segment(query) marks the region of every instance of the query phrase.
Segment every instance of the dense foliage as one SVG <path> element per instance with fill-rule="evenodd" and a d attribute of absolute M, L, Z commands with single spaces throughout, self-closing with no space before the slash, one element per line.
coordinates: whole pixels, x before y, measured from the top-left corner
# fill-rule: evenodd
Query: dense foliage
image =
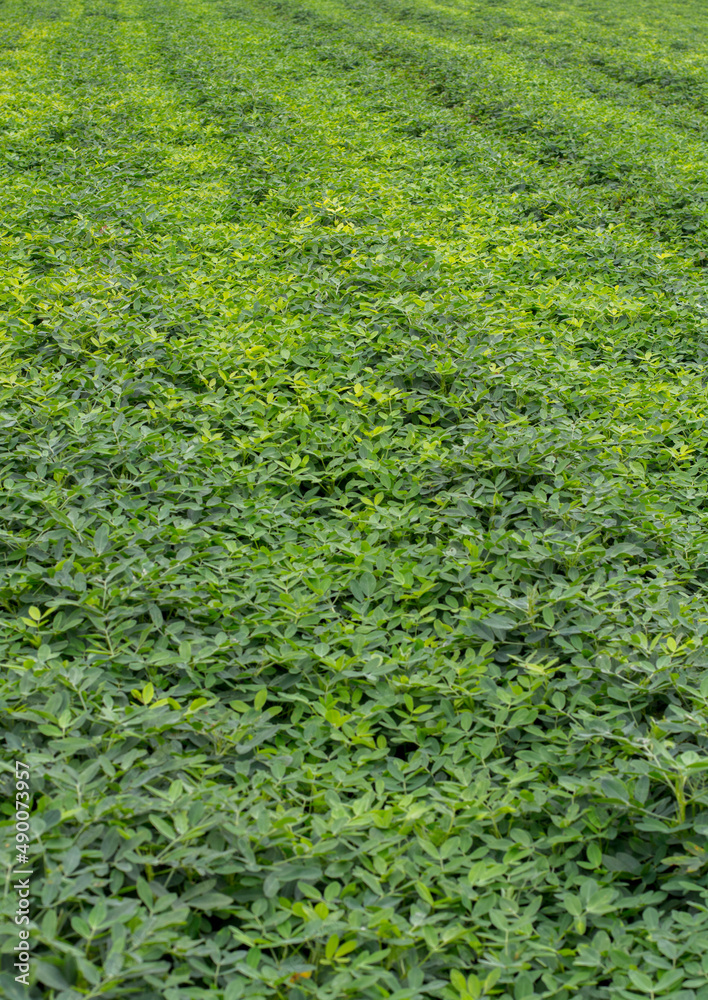
<path fill-rule="evenodd" d="M 4 862 L 9 868 L 15 758 L 29 764 L 33 796 L 32 987 L 14 982 L 12 892 L 4 902 L 2 993 L 9 999 L 402 1000 L 708 998 L 708 399 L 708 218 L 708 10 L 694 0 L 7 0 L 1 4 L 2 156 L 1 568 Z"/>

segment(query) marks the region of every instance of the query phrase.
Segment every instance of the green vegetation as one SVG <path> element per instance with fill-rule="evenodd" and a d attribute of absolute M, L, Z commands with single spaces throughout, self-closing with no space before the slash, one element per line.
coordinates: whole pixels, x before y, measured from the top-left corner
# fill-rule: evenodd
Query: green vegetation
<path fill-rule="evenodd" d="M 0 986 L 7 999 L 424 1000 L 708 999 L 708 291 L 708 10 L 697 0 L 446 0 L 5 0 L 0 6 L 2 115 L 2 549 L 3 864 L 14 866 L 14 760 L 29 764 L 34 807 L 31 989 L 14 981 L 15 900 L 8 875 Z"/>

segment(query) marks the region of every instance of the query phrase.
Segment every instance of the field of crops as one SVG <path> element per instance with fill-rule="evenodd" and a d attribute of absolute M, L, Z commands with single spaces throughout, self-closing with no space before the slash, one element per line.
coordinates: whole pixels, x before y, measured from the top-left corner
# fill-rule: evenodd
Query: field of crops
<path fill-rule="evenodd" d="M 479 1000 L 708 999 L 708 6 L 692 0 L 5 0 L 0 3 L 0 201 L 0 334 L 2 859 L 6 874 L 0 991 L 7 1000 Z M 13 871 L 20 863 L 16 760 L 30 772 L 29 972 L 14 966 L 21 927 Z"/>

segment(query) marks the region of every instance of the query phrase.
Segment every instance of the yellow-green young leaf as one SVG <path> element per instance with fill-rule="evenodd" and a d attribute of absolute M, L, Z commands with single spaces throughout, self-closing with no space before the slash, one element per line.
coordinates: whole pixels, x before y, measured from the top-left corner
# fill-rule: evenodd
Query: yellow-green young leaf
<path fill-rule="evenodd" d="M 495 967 L 487 976 L 484 981 L 483 988 L 484 993 L 487 993 L 495 986 L 499 979 L 501 974 L 501 970 Z"/>
<path fill-rule="evenodd" d="M 314 909 L 316 914 L 320 919 L 324 920 L 328 917 L 330 910 L 324 902 L 320 902 L 315 905 Z"/>
<path fill-rule="evenodd" d="M 457 969 L 453 969 L 450 974 L 451 983 L 457 990 L 461 994 L 465 994 L 467 991 L 466 981 L 464 975 Z"/>
<path fill-rule="evenodd" d="M 204 697 L 199 697 L 191 702 L 188 708 L 188 713 L 192 713 L 209 704 L 209 700 Z"/>
<path fill-rule="evenodd" d="M 434 907 L 434 899 L 430 891 L 426 885 L 419 881 L 416 884 L 416 888 L 418 892 L 422 899 L 430 905 Z"/>
<path fill-rule="evenodd" d="M 468 977 L 467 984 L 467 991 L 472 1000 L 478 1000 L 482 993 L 482 984 L 479 978 L 476 975 L 472 974 Z"/>
<path fill-rule="evenodd" d="M 337 934 L 332 934 L 328 940 L 325 949 L 325 956 L 329 961 L 333 958 L 339 946 L 339 942 L 340 940 Z"/>
<path fill-rule="evenodd" d="M 42 615 L 40 609 L 34 606 L 30 606 L 28 613 L 30 618 L 37 622 L 41 620 Z"/>
<path fill-rule="evenodd" d="M 142 692 L 138 689 L 131 689 L 131 695 L 136 701 L 143 702 L 143 696 Z"/>
<path fill-rule="evenodd" d="M 154 696 L 154 688 L 153 683 L 149 682 L 142 688 L 142 700 L 144 704 L 149 704 L 152 700 Z"/>
<path fill-rule="evenodd" d="M 268 693 L 266 688 L 261 688 L 256 694 L 254 700 L 254 706 L 256 710 L 262 709 L 267 699 L 267 695 Z"/>
<path fill-rule="evenodd" d="M 338 710 L 334 708 L 329 708 L 325 714 L 325 719 L 333 726 L 337 727 L 342 723 L 342 718 L 341 714 Z"/>
<path fill-rule="evenodd" d="M 335 958 L 340 959 L 356 949 L 359 943 L 355 939 L 344 942 L 336 951 Z"/>
<path fill-rule="evenodd" d="M 597 868 L 602 863 L 602 852 L 599 846 L 595 843 L 591 843 L 587 849 L 587 857 L 589 862 Z"/>

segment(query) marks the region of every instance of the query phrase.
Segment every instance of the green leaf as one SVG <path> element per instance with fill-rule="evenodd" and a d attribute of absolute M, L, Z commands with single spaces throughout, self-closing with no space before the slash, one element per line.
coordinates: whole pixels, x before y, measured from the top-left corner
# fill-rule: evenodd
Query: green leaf
<path fill-rule="evenodd" d="M 93 932 L 86 920 L 78 916 L 71 917 L 71 926 L 81 938 L 89 939 L 93 937 Z"/>
<path fill-rule="evenodd" d="M 644 973 L 633 969 L 627 970 L 627 974 L 633 986 L 642 992 L 647 993 L 654 993 L 654 986 L 651 978 Z"/>
<path fill-rule="evenodd" d="M 340 940 L 337 934 L 332 934 L 328 939 L 325 948 L 325 956 L 329 961 L 333 958 L 339 947 Z"/>
<path fill-rule="evenodd" d="M 154 896 L 149 883 L 145 879 L 138 877 L 136 884 L 136 890 L 143 903 L 150 909 L 152 909 L 154 902 Z"/>
<path fill-rule="evenodd" d="M 617 896 L 617 890 L 606 888 L 597 891 L 591 895 L 585 907 L 587 912 L 600 914 L 609 912 L 617 907 L 612 902 Z"/>
<path fill-rule="evenodd" d="M 149 814 L 149 819 L 153 826 L 166 838 L 170 841 L 177 839 L 177 836 L 174 830 L 166 820 L 154 814 Z"/>
<path fill-rule="evenodd" d="M 498 967 L 493 969 L 486 977 L 483 984 L 483 992 L 488 993 L 492 990 L 499 980 L 501 976 L 501 971 Z"/>
<path fill-rule="evenodd" d="M 416 889 L 420 897 L 431 906 L 434 906 L 434 898 L 428 887 L 419 880 L 416 884 Z"/>
<path fill-rule="evenodd" d="M 58 966 L 48 961 L 36 960 L 34 964 L 34 972 L 39 982 L 52 989 L 59 990 L 68 990 L 70 987 L 61 970 Z"/>
<path fill-rule="evenodd" d="M 263 883 L 263 894 L 267 899 L 274 898 L 277 894 L 280 887 L 281 883 L 277 875 L 271 872 L 265 879 Z"/>
<path fill-rule="evenodd" d="M 661 973 L 654 988 L 654 993 L 659 994 L 664 993 L 683 982 L 686 974 L 680 969 L 672 969 Z"/>
<path fill-rule="evenodd" d="M 594 867 L 598 867 L 602 862 L 602 852 L 598 845 L 594 843 L 590 843 L 587 848 L 587 856 L 588 860 Z"/>
<path fill-rule="evenodd" d="M 356 939 L 346 941 L 339 946 L 335 954 L 335 959 L 341 959 L 358 948 L 358 943 Z"/>
<path fill-rule="evenodd" d="M 471 1000 L 477 1000 L 482 995 L 483 987 L 482 983 L 478 977 L 474 974 L 470 974 L 467 980 L 467 992 Z"/>
<path fill-rule="evenodd" d="M 100 555 L 106 552 L 110 546 L 110 540 L 109 529 L 106 524 L 101 524 L 94 535 L 93 542 L 93 546 L 96 553 Z"/>
<path fill-rule="evenodd" d="M 164 619 L 160 608 L 155 604 L 152 603 L 148 605 L 148 611 L 151 619 L 154 625 L 159 628 L 164 625 Z"/>
<path fill-rule="evenodd" d="M 450 979 L 452 984 L 460 994 L 464 995 L 467 991 L 467 984 L 464 976 L 458 969 L 453 969 L 450 974 Z"/>
<path fill-rule="evenodd" d="M 625 802 L 629 802 L 629 793 L 624 783 L 619 779 L 615 777 L 603 777 L 600 782 L 602 792 L 610 799 Z"/>
<path fill-rule="evenodd" d="M 218 910 L 223 910 L 233 906 L 234 901 L 232 897 L 223 893 L 217 892 L 207 892 L 189 900 L 189 907 L 211 912 Z"/>

